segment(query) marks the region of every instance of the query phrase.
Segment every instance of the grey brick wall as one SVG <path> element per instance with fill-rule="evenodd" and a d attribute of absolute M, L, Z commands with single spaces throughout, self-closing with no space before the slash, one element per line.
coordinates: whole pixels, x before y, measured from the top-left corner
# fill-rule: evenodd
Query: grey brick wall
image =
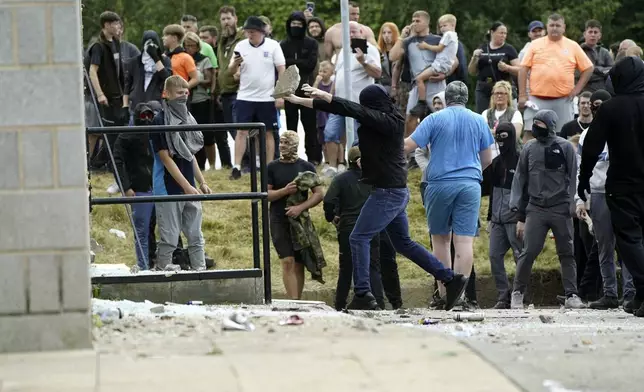
<path fill-rule="evenodd" d="M 84 123 L 82 103 L 82 78 L 79 0 L 1 0 L 0 5 L 0 100 L 0 352 L 52 350 L 86 348 L 91 346 L 89 258 L 89 223 L 86 178 Z"/>

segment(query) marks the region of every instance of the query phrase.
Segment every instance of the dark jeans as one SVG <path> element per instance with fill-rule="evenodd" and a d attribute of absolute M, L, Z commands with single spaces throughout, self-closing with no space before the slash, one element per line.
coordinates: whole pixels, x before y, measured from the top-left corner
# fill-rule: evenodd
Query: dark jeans
<path fill-rule="evenodd" d="M 223 116 L 224 123 L 236 123 L 235 106 L 237 94 L 233 93 L 231 94 L 221 94 L 220 99 L 222 108 Z M 236 129 L 231 129 L 228 131 L 233 139 L 234 140 L 236 136 Z"/>
<path fill-rule="evenodd" d="M 396 251 L 409 259 L 440 281 L 449 282 L 453 277 L 453 271 L 443 266 L 441 262 L 426 249 L 411 239 L 409 235 L 409 226 L 406 209 L 410 197 L 408 188 L 374 188 L 363 207 L 350 237 L 350 242 L 352 253 L 354 273 L 354 289 L 356 294 L 361 295 L 369 291 L 370 287 L 369 276 L 369 243 L 381 231 L 386 230 Z"/>
<path fill-rule="evenodd" d="M 339 272 L 336 291 L 335 304 L 336 310 L 341 310 L 347 307 L 347 299 L 351 286 L 353 271 L 352 254 L 349 240 L 353 227 L 347 227 L 338 229 L 339 257 Z M 371 291 L 374 295 L 381 309 L 385 307 L 383 290 L 383 286 L 381 278 L 380 264 L 379 245 L 380 241 L 379 236 L 375 236 L 370 242 L 370 263 L 369 267 L 370 273 L 370 281 Z"/>
<path fill-rule="evenodd" d="M 205 146 L 217 145 L 222 166 L 228 167 L 232 167 L 231 160 L 230 149 L 228 143 L 228 137 L 227 132 L 211 130 L 209 131 L 202 131 L 204 138 L 204 147 L 195 154 L 199 166 L 202 171 L 205 169 L 205 165 L 207 158 Z M 194 117 L 198 124 L 202 124 L 223 123 L 223 112 L 218 108 L 214 108 L 211 100 L 191 104 L 190 111 Z M 218 104 L 214 103 L 215 107 Z"/>
<path fill-rule="evenodd" d="M 316 110 L 293 104 L 289 102 L 285 102 L 285 112 L 287 125 L 287 129 L 297 132 L 299 119 L 301 119 L 305 134 L 305 138 L 304 142 L 306 155 L 309 162 L 322 162 L 322 147 L 319 142 L 317 132 L 317 127 Z"/>
<path fill-rule="evenodd" d="M 154 203 L 135 203 L 131 205 L 132 209 L 132 216 L 139 241 L 141 246 L 137 245 L 135 239 L 135 248 L 137 259 L 137 266 L 143 270 L 149 269 L 149 257 L 150 253 L 149 249 L 150 231 L 150 226 L 151 220 L 154 210 Z M 135 192 L 136 196 L 151 196 L 153 192 Z"/>
<path fill-rule="evenodd" d="M 397 309 L 403 306 L 400 281 L 396 259 L 396 251 L 386 231 L 382 231 L 379 236 L 380 240 L 380 264 L 382 280 L 385 296 L 394 309 Z"/>
<path fill-rule="evenodd" d="M 611 214 L 612 223 L 620 256 L 633 278 L 633 282 L 636 290 L 636 297 L 640 300 L 644 300 L 644 239 L 642 229 L 642 222 L 644 222 L 644 194 L 640 194 L 634 193 L 621 195 L 611 194 L 607 194 L 607 204 Z"/>
<path fill-rule="evenodd" d="M 574 229 L 574 254 L 577 267 L 577 281 L 579 296 L 583 299 L 593 301 L 598 299 L 602 294 L 602 280 L 599 261 L 598 246 L 586 223 L 576 218 L 573 219 Z"/>

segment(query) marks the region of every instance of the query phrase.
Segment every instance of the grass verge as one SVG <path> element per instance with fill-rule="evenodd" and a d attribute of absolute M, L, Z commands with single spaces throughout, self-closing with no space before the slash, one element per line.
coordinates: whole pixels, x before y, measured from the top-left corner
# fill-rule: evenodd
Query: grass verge
<path fill-rule="evenodd" d="M 203 203 L 203 222 L 202 227 L 206 244 L 206 252 L 216 260 L 216 269 L 248 268 L 252 266 L 251 207 L 249 201 L 221 201 Z M 104 251 L 96 256 L 96 263 L 122 263 L 133 265 L 135 260 L 132 229 L 128 221 L 124 206 L 120 205 L 95 206 L 91 215 L 91 236 L 103 246 Z M 315 282 L 307 282 L 306 286 L 308 290 L 324 287 L 335 287 L 338 271 L 338 249 L 335 228 L 324 220 L 322 208 L 318 206 L 311 211 L 315 226 L 318 231 L 328 266 L 324 270 L 326 284 L 322 285 Z M 430 247 L 425 215 L 419 191 L 419 186 L 421 174 L 419 170 L 412 170 L 409 175 L 409 185 L 412 195 L 407 211 L 409 216 L 411 237 L 426 247 Z M 210 171 L 203 173 L 213 192 L 242 192 L 250 190 L 250 179 L 247 175 L 236 181 L 229 180 L 227 171 Z M 480 236 L 475 240 L 474 247 L 475 266 L 478 274 L 489 274 L 490 270 L 488 253 L 489 239 L 486 231 L 481 229 Z M 559 269 L 559 264 L 556 254 L 553 240 L 547 239 L 546 244 L 534 267 L 538 269 Z M 423 280 L 427 275 L 424 271 L 402 256 L 398 256 L 400 278 L 404 281 Z M 110 174 L 93 175 L 91 179 L 94 198 L 107 196 L 105 189 L 114 180 Z M 274 291 L 281 291 L 281 269 L 278 257 L 271 245 L 271 266 L 274 282 Z M 480 214 L 484 226 L 487 213 L 488 199 L 483 197 Z M 108 232 L 112 227 L 126 232 L 126 239 L 120 239 Z M 514 272 L 514 263 L 509 252 L 506 256 L 506 268 L 508 272 Z"/>

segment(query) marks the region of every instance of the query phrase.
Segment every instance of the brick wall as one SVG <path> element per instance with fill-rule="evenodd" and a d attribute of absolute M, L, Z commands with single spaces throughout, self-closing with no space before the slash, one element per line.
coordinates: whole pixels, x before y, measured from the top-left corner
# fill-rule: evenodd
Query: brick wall
<path fill-rule="evenodd" d="M 90 299 L 90 283 L 88 267 L 89 229 L 82 95 L 82 78 L 79 1 L 53 0 L 0 0 L 0 352 L 86 348 L 91 346 Z"/>

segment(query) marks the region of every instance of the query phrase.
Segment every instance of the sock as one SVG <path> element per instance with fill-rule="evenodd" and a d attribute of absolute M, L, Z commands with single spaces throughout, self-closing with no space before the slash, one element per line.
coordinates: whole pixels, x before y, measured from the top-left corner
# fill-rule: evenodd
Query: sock
<path fill-rule="evenodd" d="M 236 169 L 241 170 L 241 169 L 240 165 L 236 164 L 233 166 L 233 169 Z"/>

